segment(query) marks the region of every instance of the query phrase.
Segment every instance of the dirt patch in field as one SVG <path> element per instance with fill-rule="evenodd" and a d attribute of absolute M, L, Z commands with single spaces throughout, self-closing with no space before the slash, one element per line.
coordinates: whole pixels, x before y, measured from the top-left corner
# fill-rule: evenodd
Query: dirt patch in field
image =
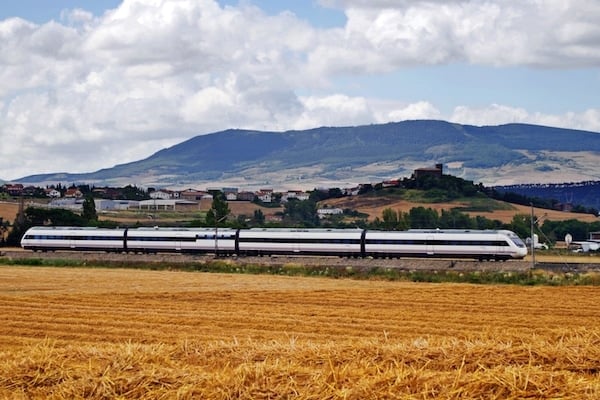
<path fill-rule="evenodd" d="M 229 207 L 233 215 L 239 216 L 240 215 L 245 215 L 249 217 L 253 216 L 255 210 L 261 210 L 265 217 L 275 216 L 275 214 L 283 211 L 283 207 L 276 207 L 272 208 L 262 207 L 256 204 L 250 202 L 244 201 L 237 201 L 233 202 L 229 202 Z"/>
<path fill-rule="evenodd" d="M 2 201 L 0 204 L 0 217 L 4 221 L 8 221 L 12 224 L 14 221 L 18 212 L 19 204 L 15 202 L 6 202 Z"/>

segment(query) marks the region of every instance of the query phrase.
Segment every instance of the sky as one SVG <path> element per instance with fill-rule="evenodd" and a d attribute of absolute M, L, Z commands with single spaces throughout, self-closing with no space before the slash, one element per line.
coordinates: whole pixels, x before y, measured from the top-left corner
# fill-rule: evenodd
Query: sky
<path fill-rule="evenodd" d="M 226 0 L 21 0 L 0 6 L 0 179 L 11 181 L 32 174 L 63 172 L 88 172 L 146 158 L 157 151 L 193 137 L 232 128 L 278 131 L 306 129 L 322 126 L 348 126 L 418 119 L 437 119 L 472 125 L 494 125 L 519 122 L 600 132 L 600 2 L 596 0 Z"/>

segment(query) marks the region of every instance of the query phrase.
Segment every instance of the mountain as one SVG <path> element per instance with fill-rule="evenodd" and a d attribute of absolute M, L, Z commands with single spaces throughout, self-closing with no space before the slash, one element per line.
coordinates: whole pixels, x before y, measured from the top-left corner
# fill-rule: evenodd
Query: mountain
<path fill-rule="evenodd" d="M 336 187 L 408 176 L 417 168 L 443 163 L 446 173 L 492 186 L 514 184 L 594 180 L 600 178 L 600 133 L 523 124 L 513 124 L 479 127 L 432 120 L 419 120 L 352 127 L 324 127 L 302 131 L 270 132 L 247 130 L 228 130 L 195 137 L 172 147 L 161 150 L 145 159 L 89 173 L 79 174 L 60 173 L 23 177 L 19 182 L 33 184 L 53 182 L 83 182 L 97 185 L 134 184 L 149 186 L 193 186 L 197 185 L 251 187 Z"/>

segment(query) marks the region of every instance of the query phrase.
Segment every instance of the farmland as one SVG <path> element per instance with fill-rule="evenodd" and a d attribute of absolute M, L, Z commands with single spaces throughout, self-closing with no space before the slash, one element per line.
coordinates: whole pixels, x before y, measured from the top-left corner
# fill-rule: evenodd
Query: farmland
<path fill-rule="evenodd" d="M 437 284 L 275 276 L 91 268 L 5 267 L 0 267 L 0 398 L 288 398 L 311 399 L 334 398 L 596 398 L 600 397 L 600 310 L 597 306 L 599 286 L 531 287 L 496 285 Z"/>

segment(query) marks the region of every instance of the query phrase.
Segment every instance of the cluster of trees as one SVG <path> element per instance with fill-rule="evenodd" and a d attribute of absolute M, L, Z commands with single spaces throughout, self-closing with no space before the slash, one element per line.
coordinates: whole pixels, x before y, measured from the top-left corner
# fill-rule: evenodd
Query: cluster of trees
<path fill-rule="evenodd" d="M 540 229 L 548 240 L 553 242 L 557 241 L 564 240 L 566 234 L 570 234 L 575 240 L 587 240 L 590 236 L 590 232 L 600 232 L 600 221 L 591 223 L 586 223 L 575 219 L 563 221 L 555 221 L 545 220 Z"/>
<path fill-rule="evenodd" d="M 436 209 L 421 207 L 416 207 L 405 213 L 388 208 L 384 209 L 381 218 L 377 217 L 371 224 L 371 228 L 390 230 L 423 229 L 433 228 L 446 229 L 508 229 L 507 225 L 503 224 L 497 220 L 491 220 L 487 218 L 479 216 L 472 218 L 468 214 L 455 210 L 442 210 L 440 214 Z"/>

